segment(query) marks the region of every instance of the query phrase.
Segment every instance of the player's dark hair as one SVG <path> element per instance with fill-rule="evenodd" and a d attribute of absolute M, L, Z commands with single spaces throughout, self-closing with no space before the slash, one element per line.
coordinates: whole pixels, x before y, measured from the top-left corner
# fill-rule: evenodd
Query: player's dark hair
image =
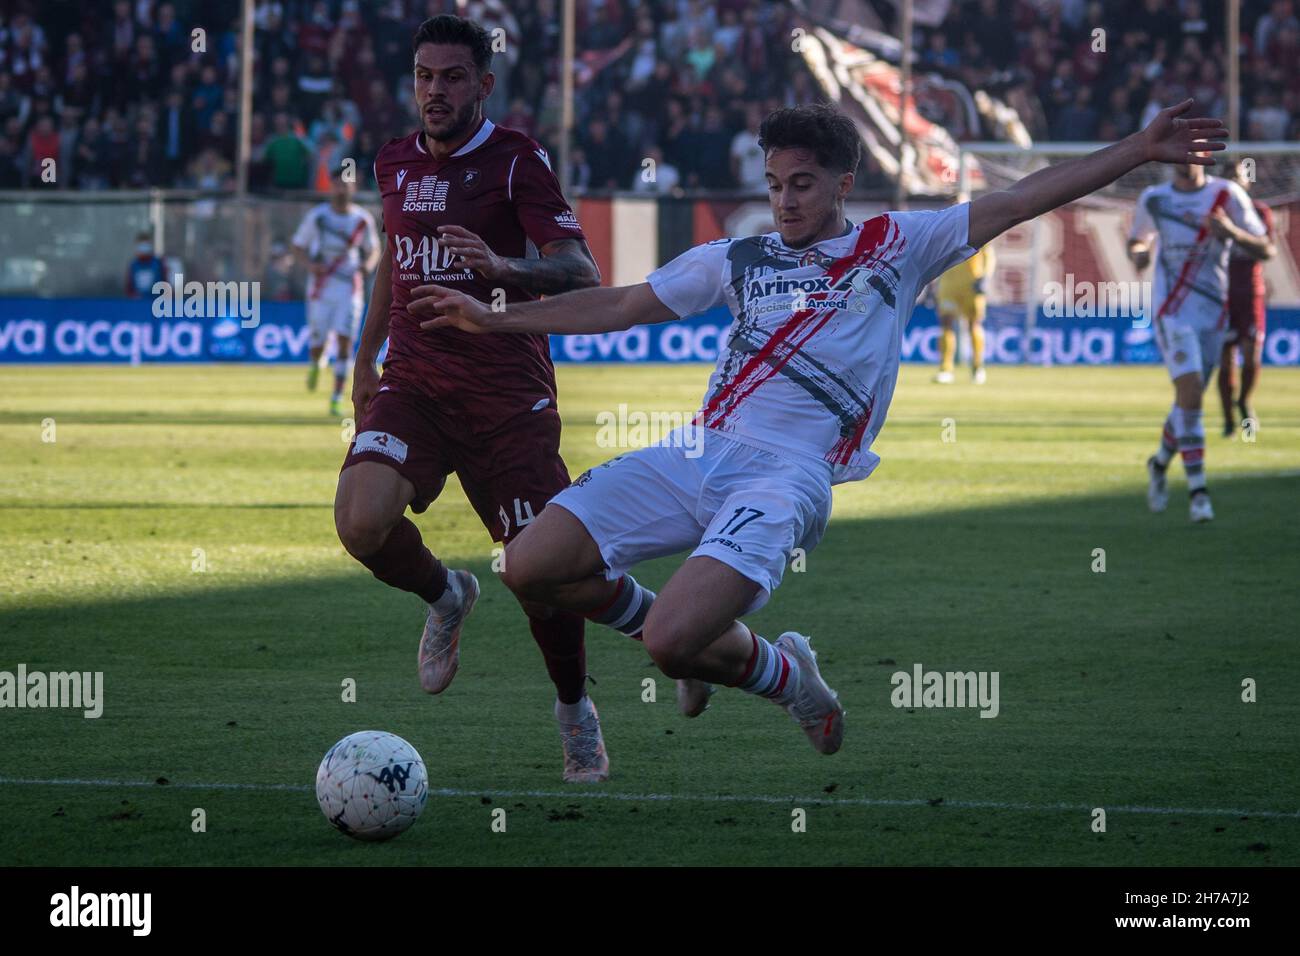
<path fill-rule="evenodd" d="M 416 53 L 421 45 L 427 43 L 439 45 L 461 45 L 469 48 L 474 64 L 480 75 L 485 74 L 490 68 L 492 57 L 491 41 L 488 32 L 475 21 L 452 15 L 439 15 L 424 21 L 413 36 L 412 53 Z"/>
<path fill-rule="evenodd" d="M 857 129 L 848 117 L 831 106 L 820 104 L 809 104 L 775 110 L 762 120 L 759 135 L 759 145 L 765 155 L 772 150 L 787 148 L 806 148 L 813 152 L 819 165 L 836 173 L 856 172 L 861 158 L 862 144 Z"/>

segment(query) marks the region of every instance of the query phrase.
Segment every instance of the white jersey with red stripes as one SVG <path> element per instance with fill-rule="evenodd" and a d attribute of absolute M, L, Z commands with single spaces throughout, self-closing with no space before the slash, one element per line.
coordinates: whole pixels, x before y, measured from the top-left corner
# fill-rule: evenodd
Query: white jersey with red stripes
<path fill-rule="evenodd" d="M 656 297 L 679 316 L 690 316 L 725 303 L 733 319 L 695 423 L 784 456 L 811 457 L 830 465 L 833 483 L 867 478 L 880 460 L 869 448 L 882 427 L 898 374 L 902 336 L 920 290 L 947 269 L 975 253 L 968 243 L 968 203 L 937 211 L 886 213 L 855 226 L 846 221 L 844 234 L 801 249 L 788 248 L 777 233 L 738 239 L 724 239 L 693 248 L 647 276 Z"/>
<path fill-rule="evenodd" d="M 1204 184 L 1197 190 L 1179 190 L 1170 180 L 1147 188 L 1140 194 L 1130 236 L 1145 243 L 1157 238 L 1152 303 L 1157 324 L 1169 318 L 1200 328 L 1215 328 L 1225 323 L 1228 297 L 1228 266 L 1231 242 L 1219 239 L 1210 231 L 1208 223 L 1214 210 L 1221 207 L 1232 222 L 1256 237 L 1267 233 L 1246 192 L 1234 182 L 1207 175 Z"/>
<path fill-rule="evenodd" d="M 312 262 L 325 266 L 327 273 L 323 281 L 314 276 L 308 278 L 307 299 L 345 297 L 360 297 L 363 284 L 362 264 L 378 245 L 378 238 L 374 217 L 364 208 L 352 203 L 345 212 L 337 212 L 328 201 L 313 207 L 304 217 L 294 234 L 292 243 L 306 251 Z"/>

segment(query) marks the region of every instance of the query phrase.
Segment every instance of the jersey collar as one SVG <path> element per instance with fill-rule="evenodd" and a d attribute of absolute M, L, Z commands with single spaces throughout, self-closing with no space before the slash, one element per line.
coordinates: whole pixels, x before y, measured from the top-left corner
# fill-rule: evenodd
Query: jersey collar
<path fill-rule="evenodd" d="M 485 143 L 495 129 L 495 125 L 488 119 L 484 117 L 478 131 L 460 148 L 451 154 L 449 158 L 459 157 L 468 154 Z M 423 145 L 423 129 L 416 136 L 416 145 L 418 150 L 427 156 L 428 152 Z"/>

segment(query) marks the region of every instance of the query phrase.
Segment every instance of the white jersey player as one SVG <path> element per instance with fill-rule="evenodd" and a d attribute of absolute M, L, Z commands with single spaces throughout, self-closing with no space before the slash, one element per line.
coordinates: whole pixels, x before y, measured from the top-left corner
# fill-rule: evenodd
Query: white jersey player
<path fill-rule="evenodd" d="M 1128 246 L 1129 254 L 1140 272 L 1151 258 L 1151 241 L 1156 241 L 1152 323 L 1154 334 L 1175 389 L 1175 400 L 1163 428 L 1159 451 L 1148 460 L 1148 504 L 1152 511 L 1164 511 L 1168 501 L 1166 469 L 1176 450 L 1181 456 L 1188 483 L 1190 517 L 1195 522 L 1211 521 L 1213 513 L 1204 472 L 1205 437 L 1201 407 L 1202 394 L 1219 357 L 1227 327 L 1229 254 L 1234 244 L 1249 255 L 1266 255 L 1267 232 L 1245 191 L 1233 181 L 1207 176 L 1202 165 L 1177 166 L 1173 180 L 1146 188 L 1139 198 Z"/>
<path fill-rule="evenodd" d="M 352 202 L 355 185 L 340 178 L 335 180 L 329 201 L 313 207 L 302 220 L 292 239 L 295 255 L 309 270 L 306 299 L 310 362 L 307 384 L 310 391 L 316 388 L 322 356 L 330 335 L 335 337 L 334 387 L 331 399 L 331 414 L 340 415 L 343 390 L 349 371 L 353 342 L 357 335 L 363 307 L 364 274 L 374 270 L 381 252 L 374 219 L 368 211 Z"/>
<path fill-rule="evenodd" d="M 466 295 L 433 284 L 415 289 L 409 311 L 431 317 L 423 327 L 453 326 L 471 332 L 595 333 L 666 321 L 724 302 L 735 318 L 696 421 L 704 430 L 702 443 L 671 440 L 614 459 L 586 473 L 549 503 L 507 548 L 503 580 L 518 596 L 573 610 L 640 639 L 664 674 L 678 679 L 679 707 L 691 716 L 704 711 L 713 682 L 775 700 L 799 723 L 818 752 L 834 753 L 842 743 L 844 709 L 821 675 L 806 636 L 788 630 L 771 644 L 736 619 L 766 603 L 795 547 L 815 547 L 829 520 L 832 483 L 867 477 L 880 461 L 870 447 L 884 421 L 898 373 L 902 334 L 919 291 L 933 278 L 1013 226 L 1102 187 L 1146 161 L 1195 162 L 1193 150 L 1218 150 L 1226 133 L 1218 119 L 1183 119 L 1191 100 L 1161 112 L 1145 130 L 1096 153 L 1036 172 L 1011 187 L 941 211 L 890 213 L 853 225 L 843 215 L 862 149 L 853 123 L 828 105 L 776 110 L 761 125 L 774 232 L 761 237 L 725 240 L 692 249 L 635 286 L 582 290 L 497 311 Z M 633 564 L 690 547 L 695 550 L 656 597 L 625 572 Z"/>

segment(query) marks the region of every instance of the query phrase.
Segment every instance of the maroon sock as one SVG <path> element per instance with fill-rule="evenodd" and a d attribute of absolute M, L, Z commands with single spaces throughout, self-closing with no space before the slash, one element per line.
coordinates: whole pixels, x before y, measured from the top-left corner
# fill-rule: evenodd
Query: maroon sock
<path fill-rule="evenodd" d="M 379 580 L 392 587 L 416 594 L 428 603 L 432 603 L 443 594 L 447 586 L 447 569 L 424 545 L 418 527 L 406 517 L 402 517 L 377 552 L 358 560 Z"/>
<path fill-rule="evenodd" d="M 543 655 L 549 675 L 556 688 L 559 700 L 566 704 L 578 703 L 585 693 L 586 669 L 584 635 L 585 620 L 581 615 L 568 611 L 554 610 L 549 618 L 544 619 L 529 617 L 530 630 Z"/>

